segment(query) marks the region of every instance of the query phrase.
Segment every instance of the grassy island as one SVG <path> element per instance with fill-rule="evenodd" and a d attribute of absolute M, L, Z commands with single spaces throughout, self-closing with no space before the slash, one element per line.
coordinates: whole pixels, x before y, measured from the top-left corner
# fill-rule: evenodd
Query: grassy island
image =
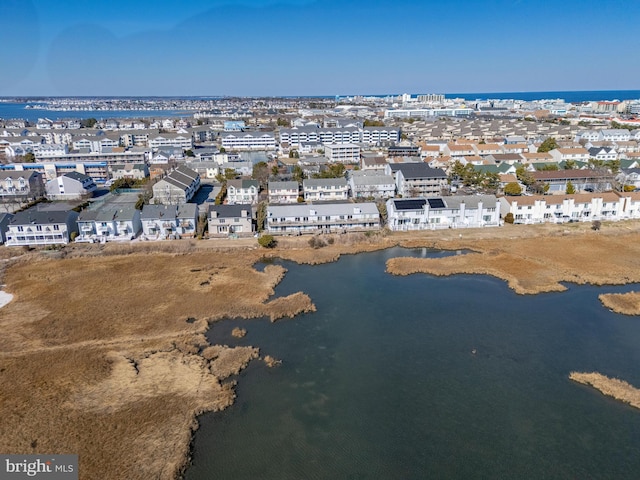
<path fill-rule="evenodd" d="M 597 372 L 586 373 L 576 372 L 571 372 L 569 376 L 570 379 L 582 384 L 591 386 L 605 395 L 627 403 L 636 408 L 640 408 L 640 390 L 622 380 L 614 378 L 610 378 Z"/>

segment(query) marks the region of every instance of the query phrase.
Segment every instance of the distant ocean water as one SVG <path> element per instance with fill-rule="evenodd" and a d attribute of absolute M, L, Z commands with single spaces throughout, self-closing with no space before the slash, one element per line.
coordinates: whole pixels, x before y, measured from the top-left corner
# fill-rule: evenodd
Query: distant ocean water
<path fill-rule="evenodd" d="M 598 90 L 596 91 L 556 91 L 534 92 L 495 92 L 473 93 L 450 93 L 446 94 L 446 98 L 463 98 L 467 100 L 486 99 L 512 99 L 530 101 L 544 99 L 562 99 L 570 103 L 575 103 L 591 101 L 618 100 L 622 101 L 627 100 L 640 99 L 640 90 Z"/>
<path fill-rule="evenodd" d="M 34 122 L 41 118 L 47 118 L 53 120 L 91 118 L 103 119 L 114 118 L 146 118 L 191 117 L 195 111 L 175 110 L 116 110 L 78 111 L 55 111 L 36 109 L 26 109 L 27 103 L 0 102 L 0 119 L 22 119 Z M 445 93 L 446 98 L 462 98 L 469 101 L 485 99 L 511 99 L 529 101 L 545 99 L 562 99 L 570 103 L 609 100 L 631 100 L 640 99 L 640 90 L 598 90 L 596 91 L 555 91 L 533 92 L 489 92 L 467 93 Z M 196 100 L 205 100 L 219 97 L 178 97 L 182 98 L 192 98 Z M 335 98 L 331 96 L 305 96 L 295 98 Z M 371 95 L 382 97 L 397 94 L 386 94 L 382 95 Z"/>

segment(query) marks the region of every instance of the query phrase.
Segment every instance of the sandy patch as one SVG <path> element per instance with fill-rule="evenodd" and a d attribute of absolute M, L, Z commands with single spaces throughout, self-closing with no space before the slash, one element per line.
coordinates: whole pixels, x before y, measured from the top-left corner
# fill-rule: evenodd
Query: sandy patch
<path fill-rule="evenodd" d="M 0 308 L 1 308 L 10 303 L 13 299 L 13 295 L 8 293 L 4 291 L 0 291 Z"/>

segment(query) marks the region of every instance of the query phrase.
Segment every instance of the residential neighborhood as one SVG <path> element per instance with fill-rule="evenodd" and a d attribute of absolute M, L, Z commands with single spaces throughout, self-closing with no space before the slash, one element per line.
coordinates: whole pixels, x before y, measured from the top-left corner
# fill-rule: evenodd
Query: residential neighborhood
<path fill-rule="evenodd" d="M 240 110 L 235 100 L 181 100 L 194 112 L 189 116 L 139 120 L 114 118 L 89 122 L 40 120 L 34 124 L 18 119 L 0 119 L 0 199 L 4 212 L 0 234 L 5 245 L 39 245 L 49 243 L 176 240 L 182 238 L 236 238 L 261 234 L 288 235 L 387 230 L 394 231 L 498 227 L 504 224 L 636 219 L 638 215 L 637 197 L 640 186 L 640 128 L 633 116 L 640 112 L 640 101 L 600 102 L 567 103 L 560 99 L 524 101 L 502 100 L 468 102 L 443 95 L 404 95 L 394 97 L 348 97 L 318 100 L 311 110 L 308 100 L 289 98 L 244 101 Z M 74 109 L 77 101 L 68 99 L 63 108 Z M 55 99 L 48 105 L 58 109 Z"/>

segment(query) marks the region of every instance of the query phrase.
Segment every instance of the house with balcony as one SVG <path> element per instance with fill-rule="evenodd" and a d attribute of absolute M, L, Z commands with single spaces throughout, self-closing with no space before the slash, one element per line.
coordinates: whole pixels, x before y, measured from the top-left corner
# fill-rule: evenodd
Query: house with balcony
<path fill-rule="evenodd" d="M 163 178 L 153 185 L 153 203 L 166 205 L 187 203 L 193 197 L 200 187 L 200 175 L 188 167 L 181 165 Z"/>
<path fill-rule="evenodd" d="M 259 184 L 257 180 L 237 179 L 227 181 L 227 202 L 230 204 L 254 204 L 258 203 L 259 188 Z"/>
<path fill-rule="evenodd" d="M 268 202 L 274 204 L 282 204 L 297 203 L 299 195 L 299 183 L 295 181 L 276 181 L 268 183 Z"/>
<path fill-rule="evenodd" d="M 43 178 L 41 172 L 31 170 L 6 170 L 0 171 L 0 200 L 7 201 L 13 199 L 34 199 L 40 197 L 44 194 L 44 187 Z"/>
<path fill-rule="evenodd" d="M 471 195 L 469 196 L 458 196 L 415 198 L 389 199 L 386 204 L 387 210 L 387 227 L 394 231 L 429 230 L 448 228 L 471 228 L 500 226 L 500 210 L 497 198 L 493 195 Z"/>
<path fill-rule="evenodd" d="M 570 181 L 577 192 L 598 192 L 611 190 L 614 177 L 611 173 L 604 171 L 589 169 L 569 169 L 571 170 L 543 171 L 535 171 L 530 173 L 535 180 L 548 185 L 548 193 L 553 194 L 564 194 Z"/>
<path fill-rule="evenodd" d="M 15 214 L 8 223 L 5 246 L 39 246 L 64 245 L 70 242 L 72 232 L 77 232 L 76 220 L 79 215 L 72 210 L 51 210 L 40 204 Z"/>
<path fill-rule="evenodd" d="M 397 164 L 389 164 L 387 168 L 387 174 L 391 174 L 395 180 L 397 194 L 404 197 L 439 196 L 448 185 L 448 178 L 445 172 L 439 168 L 433 168 L 425 163 L 399 163 Z"/>
<path fill-rule="evenodd" d="M 75 241 L 82 242 L 101 242 L 121 240 L 132 240 L 139 234 L 142 228 L 140 217 L 140 211 L 135 208 L 133 203 L 101 203 L 81 212 L 77 219 L 79 235 Z"/>
<path fill-rule="evenodd" d="M 225 133 L 222 135 L 221 146 L 227 150 L 235 151 L 242 150 L 275 150 L 277 147 L 275 136 L 273 132 L 234 132 L 232 133 Z"/>
<path fill-rule="evenodd" d="M 383 171 L 373 170 L 355 170 L 350 173 L 348 182 L 350 190 L 350 195 L 354 198 L 390 198 L 395 196 L 396 186 L 393 176 L 387 174 Z"/>
<path fill-rule="evenodd" d="M 149 136 L 148 144 L 150 148 L 157 150 L 163 147 L 177 147 L 185 150 L 193 149 L 193 139 L 191 135 L 178 133 L 161 133 Z"/>
<path fill-rule="evenodd" d="M 194 237 L 196 233 L 198 210 L 198 205 L 189 203 L 178 205 L 145 205 L 140 215 L 143 236 L 147 239 L 174 239 Z"/>
<path fill-rule="evenodd" d="M 109 166 L 111 178 L 115 180 L 124 178 L 128 178 L 136 180 L 143 180 L 149 176 L 149 169 L 146 163 L 127 163 L 123 164 L 113 164 Z"/>
<path fill-rule="evenodd" d="M 508 205 L 508 211 L 513 214 L 514 223 L 530 224 L 541 223 L 563 223 L 573 221 L 585 221 L 602 220 L 613 221 L 625 218 L 625 200 L 621 195 L 614 192 L 605 192 L 603 193 L 594 193 L 563 195 L 554 195 L 511 197 L 503 197 Z"/>
<path fill-rule="evenodd" d="M 254 229 L 251 206 L 246 204 L 239 204 L 235 205 L 209 205 L 208 220 L 208 230 L 209 238 L 220 238 L 232 236 L 248 236 L 253 235 Z"/>
<path fill-rule="evenodd" d="M 347 200 L 349 187 L 346 178 L 342 178 L 310 179 L 303 180 L 303 193 L 305 201 L 342 201 Z"/>
<path fill-rule="evenodd" d="M 347 143 L 343 144 L 330 144 L 324 145 L 325 156 L 329 159 L 329 161 L 334 163 L 355 164 L 359 163 L 360 157 L 360 147 L 354 144 Z"/>
<path fill-rule="evenodd" d="M 267 215 L 265 229 L 269 234 L 295 234 L 338 233 L 357 231 L 371 231 L 380 229 L 380 215 L 375 203 L 368 202 L 366 203 L 357 203 L 301 204 L 281 206 L 271 205 L 267 206 Z"/>

